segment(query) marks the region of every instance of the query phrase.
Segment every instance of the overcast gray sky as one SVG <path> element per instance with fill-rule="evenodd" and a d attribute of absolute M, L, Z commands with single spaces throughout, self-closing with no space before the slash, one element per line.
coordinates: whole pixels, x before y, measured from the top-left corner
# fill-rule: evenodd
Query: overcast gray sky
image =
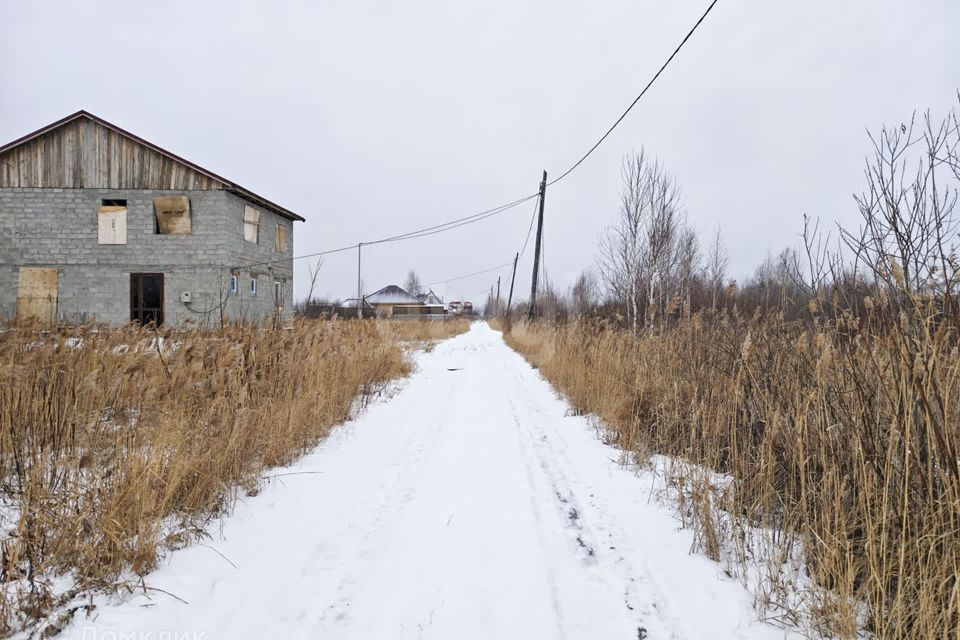
<path fill-rule="evenodd" d="M 0 141 L 6 142 L 83 108 L 306 216 L 295 232 L 295 253 L 303 254 L 436 224 L 535 192 L 543 169 L 556 177 L 578 158 L 627 106 L 708 4 L 708 0 L 571 0 L 264 2 L 124 2 L 5 2 L 0 21 Z M 705 24 L 627 120 L 581 168 L 547 193 L 544 258 L 551 281 L 562 289 L 594 261 L 597 237 L 616 215 L 621 157 L 642 146 L 660 158 L 683 186 L 688 217 L 705 239 L 720 227 L 731 255 L 731 276 L 744 277 L 770 252 L 796 243 L 804 212 L 831 221 L 856 222 L 852 193 L 861 188 L 868 129 L 907 120 L 915 108 L 941 114 L 956 103 L 960 79 L 960 3 L 956 0 L 721 0 Z M 369 291 L 402 280 L 411 268 L 428 284 L 509 261 L 525 239 L 532 204 L 449 233 L 365 250 L 363 277 Z M 356 254 L 328 256 L 316 290 L 337 298 L 355 295 Z M 483 299 L 496 273 L 436 287 L 447 298 Z M 518 291 L 527 296 L 532 249 L 518 269 Z M 306 293 L 305 263 L 298 261 L 296 294 Z"/>

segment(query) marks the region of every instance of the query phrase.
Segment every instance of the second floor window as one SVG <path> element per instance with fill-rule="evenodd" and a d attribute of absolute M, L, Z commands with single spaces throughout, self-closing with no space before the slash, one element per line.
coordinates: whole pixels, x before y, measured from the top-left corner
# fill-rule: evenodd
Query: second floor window
<path fill-rule="evenodd" d="M 260 211 L 253 207 L 245 205 L 243 222 L 244 240 L 255 244 L 259 243 Z"/>
<path fill-rule="evenodd" d="M 98 244 L 106 245 L 117 244 L 123 245 L 127 244 L 127 200 L 101 200 L 101 205 L 98 211 Z"/>
<path fill-rule="evenodd" d="M 230 288 L 229 290 L 231 294 L 237 294 L 239 289 L 239 274 L 233 273 L 230 278 Z"/>
<path fill-rule="evenodd" d="M 165 196 L 153 198 L 155 214 L 155 230 L 157 234 L 172 235 L 188 235 L 192 233 L 192 221 L 189 198 L 185 196 Z"/>
<path fill-rule="evenodd" d="M 287 249 L 287 236 L 286 238 L 287 230 L 283 224 L 276 224 L 275 243 L 275 251 L 280 252 L 285 252 Z"/>
<path fill-rule="evenodd" d="M 250 295 L 256 295 L 257 291 L 257 274 L 251 274 L 250 281 Z"/>

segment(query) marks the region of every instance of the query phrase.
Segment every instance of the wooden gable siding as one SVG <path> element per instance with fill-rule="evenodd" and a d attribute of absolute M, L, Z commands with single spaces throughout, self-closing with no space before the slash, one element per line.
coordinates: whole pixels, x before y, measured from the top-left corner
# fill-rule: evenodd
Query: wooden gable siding
<path fill-rule="evenodd" d="M 139 189 L 198 190 L 210 190 L 223 188 L 224 184 L 115 131 L 86 118 L 78 118 L 43 134 L 0 155 L 0 187 Z"/>

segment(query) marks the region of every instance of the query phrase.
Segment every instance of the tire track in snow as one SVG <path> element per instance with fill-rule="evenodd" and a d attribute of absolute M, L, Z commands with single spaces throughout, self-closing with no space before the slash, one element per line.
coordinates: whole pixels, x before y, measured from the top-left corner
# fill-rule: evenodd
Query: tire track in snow
<path fill-rule="evenodd" d="M 514 383 L 506 386 L 511 406 L 516 412 L 514 398 L 524 403 L 527 420 L 516 419 L 516 423 L 552 490 L 555 507 L 568 518 L 579 553 L 587 566 L 598 565 L 598 574 L 613 573 L 621 578 L 624 607 L 636 618 L 637 638 L 681 640 L 686 637 L 671 614 L 661 591 L 645 571 L 637 571 L 627 557 L 639 556 L 627 542 L 625 536 L 620 535 L 606 508 L 600 505 L 593 488 L 587 483 L 572 479 L 566 469 L 574 469 L 564 450 L 554 445 L 556 433 L 548 434 L 544 426 L 543 409 L 539 406 L 532 406 L 529 394 L 518 394 L 517 390 L 542 381 L 537 379 L 531 380 L 505 363 L 506 372 L 514 379 Z M 585 502 L 578 496 L 586 494 Z"/>
<path fill-rule="evenodd" d="M 309 626 L 322 629 L 330 625 L 345 626 L 350 622 L 350 608 L 356 592 L 362 585 L 361 577 L 368 565 L 376 559 L 377 540 L 393 521 L 402 515 L 415 496 L 417 486 L 423 473 L 423 464 L 429 445 L 434 443 L 442 425 L 437 424 L 426 433 L 421 429 L 411 427 L 420 425 L 403 425 L 407 433 L 402 445 L 390 466 L 397 474 L 382 480 L 378 491 L 367 502 L 371 505 L 368 511 L 375 517 L 364 525 L 351 527 L 363 531 L 357 550 L 348 558 L 343 561 L 344 573 L 337 584 L 333 601 L 323 608 L 320 615 L 311 621 Z M 445 409 L 449 407 L 455 386 L 449 383 L 440 406 Z"/>
<path fill-rule="evenodd" d="M 542 506 L 540 502 L 536 500 L 534 472 L 529 460 L 525 457 L 524 462 L 531 509 L 537 523 L 537 535 L 541 545 L 545 548 L 546 542 L 543 527 Z M 555 616 L 557 631 L 557 637 L 561 639 L 565 637 L 562 622 L 563 615 L 559 599 L 556 576 L 548 563 L 545 568 L 550 588 L 550 598 Z M 519 446 L 523 447 L 522 428 L 514 410 L 514 424 L 516 428 Z M 508 399 L 512 410 L 514 408 L 513 401 Z"/>

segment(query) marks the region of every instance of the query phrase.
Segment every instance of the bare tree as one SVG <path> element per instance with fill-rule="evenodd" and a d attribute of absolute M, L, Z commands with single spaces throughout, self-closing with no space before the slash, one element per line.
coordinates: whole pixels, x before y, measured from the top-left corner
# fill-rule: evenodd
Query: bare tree
<path fill-rule="evenodd" d="M 310 279 L 310 286 L 306 300 L 308 304 L 312 301 L 317 278 L 321 267 L 324 261 L 322 256 L 317 259 L 315 264 L 308 264 L 308 268 Z"/>
<path fill-rule="evenodd" d="M 658 162 L 647 164 L 643 177 L 644 189 L 640 192 L 645 200 L 641 205 L 646 214 L 643 241 L 643 253 L 641 269 L 641 287 L 646 295 L 645 324 L 647 328 L 653 327 L 658 317 L 665 313 L 667 305 L 677 291 L 677 268 L 680 262 L 680 238 L 686 225 L 681 209 L 681 191 L 674 179 Z"/>
<path fill-rule="evenodd" d="M 415 270 L 410 270 L 407 276 L 404 286 L 405 290 L 415 296 L 421 295 L 423 291 L 423 286 L 420 279 Z"/>
<path fill-rule="evenodd" d="M 645 191 L 649 186 L 646 181 L 648 161 L 643 149 L 624 158 L 621 171 L 623 186 L 621 194 L 620 211 L 617 221 L 607 229 L 605 235 L 601 238 L 598 265 L 600 275 L 609 297 L 624 308 L 628 324 L 635 333 L 639 333 L 639 286 L 642 257 L 643 234 L 647 216 Z"/>
<path fill-rule="evenodd" d="M 807 295 L 814 297 L 822 294 L 831 271 L 831 255 L 828 249 L 830 234 L 822 234 L 819 227 L 819 220 L 814 220 L 805 213 L 802 220 L 804 220 L 802 238 L 803 243 L 802 254 L 791 250 L 790 260 L 793 265 L 784 265 L 784 269 L 794 284 Z"/>
<path fill-rule="evenodd" d="M 648 159 L 642 150 L 625 158 L 622 167 L 623 189 L 621 193 L 620 212 L 616 222 L 608 228 L 601 239 L 598 266 L 600 277 L 608 296 L 625 310 L 628 327 L 638 334 L 642 325 L 651 326 L 659 312 L 665 305 L 668 281 L 673 276 L 679 255 L 677 241 L 683 223 L 680 208 L 681 193 L 674 180 L 657 161 Z"/>
<path fill-rule="evenodd" d="M 586 270 L 578 277 L 571 290 L 570 297 L 572 314 L 576 317 L 581 317 L 587 313 L 593 306 L 596 302 L 596 295 L 597 287 L 596 280 L 593 274 L 590 270 Z"/>
<path fill-rule="evenodd" d="M 879 285 L 903 295 L 903 299 L 911 300 L 918 295 L 943 300 L 945 307 L 953 309 L 957 276 L 956 240 L 957 222 L 954 212 L 958 197 L 957 184 L 950 180 L 959 178 L 956 166 L 948 159 L 957 157 L 956 113 L 936 124 L 927 113 L 920 131 L 915 115 L 908 124 L 893 128 L 884 127 L 879 136 L 870 136 L 874 151 L 865 171 L 869 188 L 855 198 L 859 208 L 862 223 L 858 232 L 841 231 L 843 241 L 853 252 L 855 266 L 863 264 Z"/>
<path fill-rule="evenodd" d="M 718 302 L 726 275 L 726 271 L 729 259 L 727 251 L 722 242 L 721 232 L 719 226 L 711 244 L 707 260 L 707 278 L 711 293 L 711 309 L 716 311 Z"/>
<path fill-rule="evenodd" d="M 699 243 L 697 235 L 691 227 L 683 227 L 680 231 L 676 244 L 676 271 L 674 279 L 676 286 L 671 299 L 679 302 L 682 307 L 682 315 L 688 319 L 692 313 L 692 293 L 695 281 L 701 268 L 701 259 Z"/>
<path fill-rule="evenodd" d="M 955 107 L 946 118 L 947 130 L 947 142 L 943 160 L 951 169 L 955 178 L 960 182 L 960 111 Z M 958 91 L 958 103 L 960 103 L 960 91 Z"/>

